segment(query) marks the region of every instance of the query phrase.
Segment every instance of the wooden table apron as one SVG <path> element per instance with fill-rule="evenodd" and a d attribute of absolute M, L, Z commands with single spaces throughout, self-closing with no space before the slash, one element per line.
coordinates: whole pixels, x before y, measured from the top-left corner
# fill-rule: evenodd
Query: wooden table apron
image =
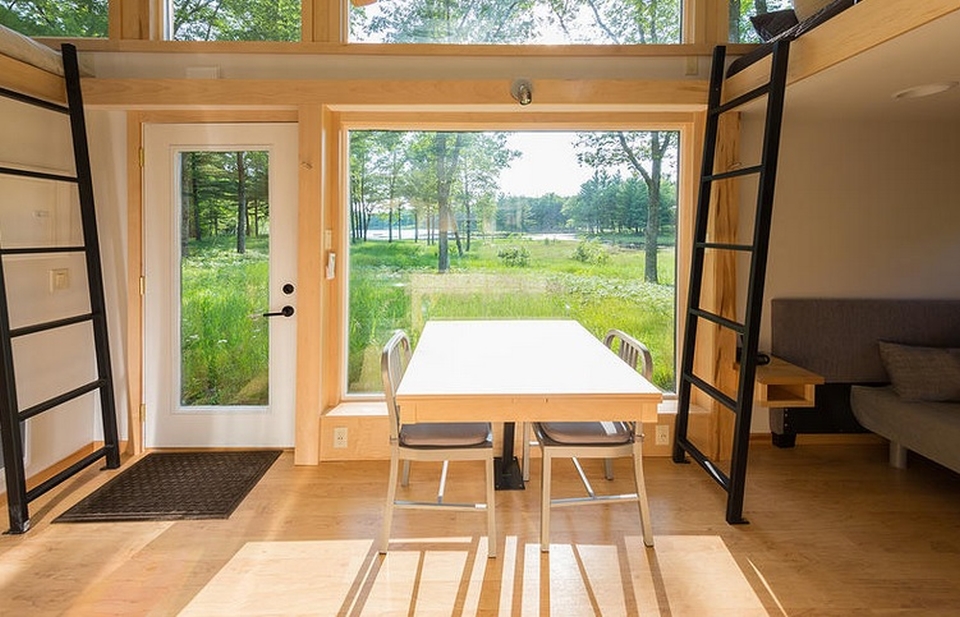
<path fill-rule="evenodd" d="M 660 391 L 623 362 L 577 322 L 569 320 L 431 321 L 426 324 L 396 394 L 402 423 L 445 422 L 607 421 L 612 420 L 657 422 L 657 406 L 663 398 Z M 512 460 L 513 442 L 504 439 L 504 461 Z"/>

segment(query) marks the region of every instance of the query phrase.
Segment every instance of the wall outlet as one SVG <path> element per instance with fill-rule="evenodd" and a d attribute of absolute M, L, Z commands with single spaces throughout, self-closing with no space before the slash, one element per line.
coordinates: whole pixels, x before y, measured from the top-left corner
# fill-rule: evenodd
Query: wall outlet
<path fill-rule="evenodd" d="M 333 447 L 336 449 L 343 449 L 347 448 L 348 431 L 347 427 L 334 427 L 334 442 Z"/>
<path fill-rule="evenodd" d="M 670 445 L 670 426 L 667 424 L 659 424 L 656 426 L 655 443 L 658 446 L 666 446 Z"/>

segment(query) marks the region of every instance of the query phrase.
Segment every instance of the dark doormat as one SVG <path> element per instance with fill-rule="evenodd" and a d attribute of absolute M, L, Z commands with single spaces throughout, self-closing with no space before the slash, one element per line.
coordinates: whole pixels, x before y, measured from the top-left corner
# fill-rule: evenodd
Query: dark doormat
<path fill-rule="evenodd" d="M 154 521 L 161 520 L 210 519 L 226 519 L 281 454 L 276 450 L 253 451 L 197 452 L 165 452 L 149 454 L 56 518 L 54 522 Z"/>

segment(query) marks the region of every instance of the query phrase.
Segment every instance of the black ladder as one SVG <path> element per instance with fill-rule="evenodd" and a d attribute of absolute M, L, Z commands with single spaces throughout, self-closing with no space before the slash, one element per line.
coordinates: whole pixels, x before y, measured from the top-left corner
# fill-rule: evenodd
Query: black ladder
<path fill-rule="evenodd" d="M 77 246 L 60 246 L 3 248 L 0 244 L 0 426 L 10 527 L 9 533 L 20 534 L 29 530 L 29 503 L 103 457 L 107 468 L 118 468 L 120 464 L 115 400 L 109 350 L 103 283 L 94 198 L 76 48 L 65 43 L 61 49 L 67 98 L 67 107 L 15 91 L 0 88 L 0 95 L 33 106 L 68 115 L 70 119 L 76 172 L 74 176 L 5 167 L 0 167 L 1 174 L 77 185 L 84 244 Z M 8 293 L 4 276 L 4 260 L 9 255 L 49 255 L 59 253 L 81 253 L 85 256 L 90 312 L 42 323 L 11 328 Z M 25 409 L 19 409 L 13 350 L 14 339 L 82 323 L 91 323 L 95 348 L 97 379 Z M 94 391 L 99 391 L 105 445 L 28 491 L 26 485 L 20 424 L 29 419 Z"/>
<path fill-rule="evenodd" d="M 722 88 L 724 80 L 725 47 L 719 45 L 714 51 L 710 85 L 702 167 L 691 263 L 691 272 L 681 370 L 678 391 L 678 408 L 672 459 L 677 463 L 685 462 L 687 453 L 728 493 L 726 520 L 731 524 L 745 523 L 742 514 L 759 336 L 771 221 L 790 40 L 782 39 L 773 44 L 770 77 L 768 82 L 727 102 L 722 103 Z M 711 190 L 714 182 L 750 175 L 759 175 L 752 244 L 707 242 L 707 234 L 710 217 Z M 705 254 L 709 251 L 730 251 L 751 256 L 746 298 L 745 317 L 742 323 L 705 310 L 700 306 Z M 761 157 L 759 165 L 716 172 L 714 168 L 720 116 L 766 95 L 766 115 Z M 735 413 L 734 433 L 729 476 L 687 438 L 692 386 Z M 734 332 L 742 342 L 736 398 L 730 396 L 693 371 L 697 340 L 697 327 L 702 319 Z"/>

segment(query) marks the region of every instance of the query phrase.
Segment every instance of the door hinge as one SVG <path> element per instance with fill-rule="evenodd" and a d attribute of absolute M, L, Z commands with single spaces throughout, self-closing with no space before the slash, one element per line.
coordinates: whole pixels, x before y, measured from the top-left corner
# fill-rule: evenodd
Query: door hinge
<path fill-rule="evenodd" d="M 139 409 L 139 421 L 142 423 L 146 421 L 146 407 L 145 403 L 141 403 Z"/>
<path fill-rule="evenodd" d="M 144 148 L 140 146 L 138 154 L 139 161 L 139 165 L 141 169 L 144 167 Z"/>
<path fill-rule="evenodd" d="M 139 292 L 140 296 L 144 296 L 145 294 L 145 278 L 142 274 L 139 278 Z"/>

